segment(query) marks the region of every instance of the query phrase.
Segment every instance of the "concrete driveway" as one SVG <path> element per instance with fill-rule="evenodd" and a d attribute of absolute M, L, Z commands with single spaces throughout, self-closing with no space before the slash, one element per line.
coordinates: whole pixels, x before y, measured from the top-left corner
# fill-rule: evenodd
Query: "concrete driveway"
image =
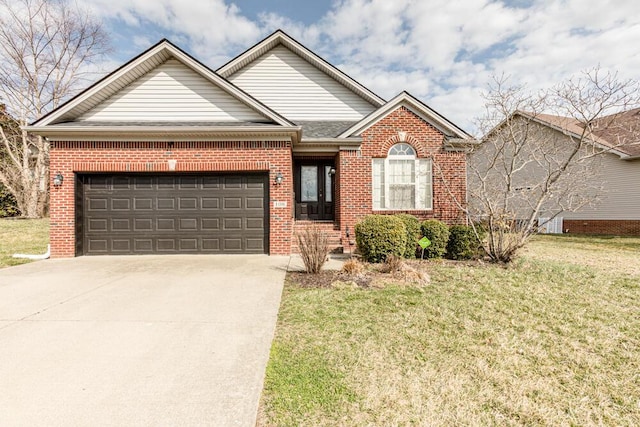
<path fill-rule="evenodd" d="M 270 345 L 273 335 L 288 257 L 224 256 L 205 256 L 83 257 L 72 259 L 42 261 L 0 271 L 0 426 L 154 425 L 173 426 L 205 425 L 214 426 L 254 426 Z"/>

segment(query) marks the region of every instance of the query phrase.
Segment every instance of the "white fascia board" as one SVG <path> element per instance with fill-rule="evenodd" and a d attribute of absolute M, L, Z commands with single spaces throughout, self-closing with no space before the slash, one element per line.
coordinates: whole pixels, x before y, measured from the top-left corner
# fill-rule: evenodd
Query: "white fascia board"
<path fill-rule="evenodd" d="M 441 132 L 446 135 L 451 135 L 463 139 L 469 139 L 470 135 L 430 108 L 407 93 L 403 92 L 388 102 L 388 103 L 370 114 L 337 137 L 340 138 L 346 138 L 353 135 L 361 135 L 364 131 L 383 119 L 391 112 L 400 107 L 404 106 L 418 116 L 435 127 Z"/>
<path fill-rule="evenodd" d="M 276 127 L 269 129 L 257 126 L 236 127 L 230 126 L 219 127 L 173 126 L 164 127 L 154 126 L 62 126 L 53 127 L 42 127 L 28 126 L 23 128 L 28 132 L 45 137 L 50 141 L 63 140 L 103 140 L 107 139 L 128 140 L 190 140 L 199 139 L 203 140 L 222 139 L 231 137 L 246 140 L 276 140 L 289 139 L 293 142 L 300 141 L 301 127 Z"/>

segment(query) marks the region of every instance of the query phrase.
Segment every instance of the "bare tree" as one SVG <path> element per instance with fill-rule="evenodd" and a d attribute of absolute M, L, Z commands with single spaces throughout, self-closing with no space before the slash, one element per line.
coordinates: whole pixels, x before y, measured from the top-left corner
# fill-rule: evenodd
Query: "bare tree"
<path fill-rule="evenodd" d="M 480 122 L 480 129 L 485 135 L 480 144 L 473 148 L 469 158 L 468 181 L 469 205 L 461 207 L 468 215 L 473 225 L 483 224 L 487 233 L 484 248 L 489 257 L 496 262 L 509 262 L 539 228 L 563 212 L 578 210 L 597 201 L 603 180 L 598 178 L 600 158 L 604 154 L 638 140 L 638 128 L 618 133 L 617 113 L 637 106 L 639 102 L 639 87 L 636 81 L 618 79 L 616 74 L 604 72 L 596 68 L 564 82 L 548 90 L 532 93 L 521 87 L 507 87 L 505 79 L 497 79 L 486 95 L 486 115 Z M 619 136 L 614 141 L 601 139 L 598 135 L 613 133 Z"/>
<path fill-rule="evenodd" d="M 92 74 L 87 66 L 108 50 L 108 39 L 100 24 L 74 3 L 70 5 L 66 0 L 0 0 L 0 101 L 6 108 L 3 115 L 23 126 L 55 108 L 75 93 L 81 83 Z M 49 144 L 42 137 L 30 135 L 16 126 L 2 126 L 0 136 L 3 152 L 0 158 L 0 181 L 15 197 L 20 210 L 25 217 L 40 217 L 46 212 L 48 197 L 48 166 Z"/>

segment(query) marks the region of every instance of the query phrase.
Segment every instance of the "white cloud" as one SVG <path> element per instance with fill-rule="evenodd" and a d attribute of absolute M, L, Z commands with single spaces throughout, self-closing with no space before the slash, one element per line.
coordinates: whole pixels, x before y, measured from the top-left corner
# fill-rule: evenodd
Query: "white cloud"
<path fill-rule="evenodd" d="M 152 27 L 156 32 L 169 36 L 204 62 L 215 68 L 277 28 L 281 28 L 381 96 L 389 98 L 404 90 L 409 91 L 463 127 L 470 125 L 473 116 L 483 114 L 480 94 L 494 75 L 508 74 L 514 83 L 525 83 L 534 88 L 548 87 L 580 71 L 600 64 L 602 68 L 619 71 L 622 77 L 640 79 L 640 52 L 635 44 L 640 37 L 640 17 L 635 0 L 603 0 L 586 4 L 583 0 L 536 0 L 521 2 L 478 0 L 453 1 L 449 0 L 337 0 L 327 13 L 310 25 L 294 21 L 280 13 L 266 12 L 251 20 L 229 0 L 193 0 L 186 2 L 170 0 L 82 0 L 104 19 L 118 19 L 134 30 Z M 132 43 L 142 45 L 149 38 L 147 34 L 140 34 Z"/>

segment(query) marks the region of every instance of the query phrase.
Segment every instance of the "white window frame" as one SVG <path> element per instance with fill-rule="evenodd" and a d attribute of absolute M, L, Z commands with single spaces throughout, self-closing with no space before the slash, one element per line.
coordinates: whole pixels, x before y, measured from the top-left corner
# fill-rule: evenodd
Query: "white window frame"
<path fill-rule="evenodd" d="M 433 198 L 432 159 L 418 159 L 415 150 L 411 145 L 401 142 L 392 146 L 389 150 L 386 158 L 376 158 L 372 159 L 372 194 L 373 210 L 400 211 L 433 210 Z M 390 193 L 389 188 L 390 184 L 390 173 L 391 169 L 390 162 L 396 160 L 413 161 L 413 182 L 409 184 L 414 186 L 414 203 L 413 207 L 403 207 L 391 206 Z"/>

